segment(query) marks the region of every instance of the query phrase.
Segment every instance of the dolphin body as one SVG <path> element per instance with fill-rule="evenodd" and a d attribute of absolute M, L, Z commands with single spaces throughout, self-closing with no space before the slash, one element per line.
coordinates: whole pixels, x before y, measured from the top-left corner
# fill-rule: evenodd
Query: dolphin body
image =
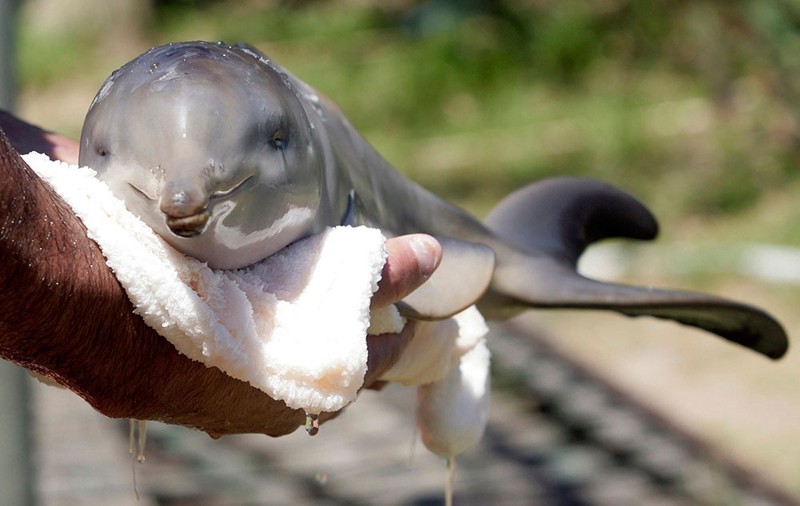
<path fill-rule="evenodd" d="M 80 165 L 92 167 L 133 212 L 176 248 L 217 268 L 240 268 L 261 260 L 296 240 L 339 224 L 376 226 L 390 236 L 421 232 L 433 235 L 443 244 L 442 264 L 429 281 L 399 304 L 404 315 L 421 319 L 445 318 L 476 302 L 488 318 L 505 318 L 528 308 L 573 308 L 613 310 L 630 316 L 650 315 L 701 328 L 775 359 L 785 354 L 789 343 L 783 328 L 769 314 L 755 307 L 705 294 L 607 283 L 583 277 L 576 269 L 577 260 L 589 244 L 610 237 L 653 239 L 658 231 L 657 221 L 637 199 L 609 185 L 585 178 L 555 178 L 528 185 L 506 197 L 482 222 L 401 175 L 355 130 L 336 105 L 273 61 L 249 47 L 207 42 L 184 42 L 153 48 L 115 71 L 104 83 L 86 115 L 81 138 Z"/>

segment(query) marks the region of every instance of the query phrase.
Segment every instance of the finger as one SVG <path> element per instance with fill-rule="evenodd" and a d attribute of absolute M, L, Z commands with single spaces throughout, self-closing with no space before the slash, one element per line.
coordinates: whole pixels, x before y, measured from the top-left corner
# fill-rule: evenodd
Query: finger
<path fill-rule="evenodd" d="M 19 119 L 5 111 L 0 110 L 0 128 L 4 131 L 14 147 L 21 155 L 34 151 L 44 153 L 52 159 L 61 160 L 71 164 L 77 164 L 79 147 L 78 142 L 63 135 L 48 131 Z"/>
<path fill-rule="evenodd" d="M 364 379 L 363 388 L 381 390 L 386 384 L 378 379 L 397 362 L 401 355 L 413 338 L 416 324 L 411 320 L 400 333 L 395 333 L 367 336 L 368 354 L 368 369 Z M 320 414 L 319 423 L 325 423 L 339 416 L 344 409 L 334 412 L 324 412 Z"/>
<path fill-rule="evenodd" d="M 368 355 L 368 370 L 364 382 L 364 387 L 369 388 L 390 368 L 398 361 L 401 355 L 413 338 L 416 325 L 415 321 L 410 321 L 403 329 L 400 333 L 396 333 L 377 335 L 371 335 L 367 336 Z"/>
<path fill-rule="evenodd" d="M 50 152 L 46 153 L 53 159 L 62 161 L 74 165 L 79 163 L 79 143 L 72 139 L 59 134 L 46 133 L 44 138 L 49 144 L 50 148 Z"/>
<path fill-rule="evenodd" d="M 372 307 L 380 307 L 397 302 L 410 293 L 426 281 L 436 269 L 441 261 L 442 251 L 441 245 L 432 237 L 421 233 L 389 239 L 386 245 L 388 256 L 377 291 L 372 298 Z"/>
<path fill-rule="evenodd" d="M 367 388 L 370 390 L 376 391 L 380 391 L 384 388 L 390 383 L 386 382 L 388 381 L 378 380 L 370 384 Z"/>

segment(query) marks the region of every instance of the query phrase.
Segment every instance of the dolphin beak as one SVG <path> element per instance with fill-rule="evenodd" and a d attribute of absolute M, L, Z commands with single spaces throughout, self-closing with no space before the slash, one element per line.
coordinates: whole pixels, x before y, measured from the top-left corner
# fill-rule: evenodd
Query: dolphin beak
<path fill-rule="evenodd" d="M 229 189 L 219 190 L 210 193 L 203 182 L 189 177 L 178 177 L 166 183 L 159 206 L 169 228 L 176 235 L 187 238 L 198 236 L 203 233 L 211 217 L 211 210 L 213 202 L 228 198 L 248 186 L 253 179 L 253 174 L 232 185 Z"/>
<path fill-rule="evenodd" d="M 200 235 L 204 230 L 210 216 L 208 212 L 205 211 L 197 214 L 181 218 L 174 218 L 167 216 L 166 221 L 167 225 L 172 232 L 179 236 L 188 238 Z"/>
<path fill-rule="evenodd" d="M 167 190 L 161 200 L 160 209 L 165 217 L 167 226 L 175 234 L 182 237 L 192 237 L 202 234 L 210 218 L 209 199 L 207 192 L 201 188 L 187 189 L 185 184 L 182 189 L 175 191 L 169 191 L 171 185 L 167 185 Z"/>

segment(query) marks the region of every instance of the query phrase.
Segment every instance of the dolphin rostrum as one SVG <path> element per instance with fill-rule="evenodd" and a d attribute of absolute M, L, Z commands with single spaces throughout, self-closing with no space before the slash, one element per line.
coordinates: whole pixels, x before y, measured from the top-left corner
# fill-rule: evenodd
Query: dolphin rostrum
<path fill-rule="evenodd" d="M 405 178 L 390 166 L 345 118 L 336 105 L 270 59 L 248 47 L 206 42 L 185 42 L 153 48 L 115 71 L 105 82 L 90 107 L 81 135 L 80 164 L 92 167 L 128 207 L 174 247 L 217 268 L 239 268 L 259 261 L 294 241 L 331 226 L 346 224 L 376 226 L 390 236 L 418 232 L 434 235 L 443 245 L 443 261 L 431 279 L 400 304 L 407 316 L 424 319 L 445 318 L 476 302 L 487 317 L 507 317 L 526 308 L 583 308 L 612 310 L 631 316 L 649 315 L 699 327 L 773 358 L 781 357 L 789 346 L 783 328 L 769 314 L 757 308 L 710 295 L 607 283 L 589 279 L 576 272 L 577 260 L 589 244 L 610 237 L 653 239 L 659 227 L 651 213 L 633 197 L 607 184 L 584 178 L 556 178 L 528 185 L 505 198 L 483 222 Z"/>

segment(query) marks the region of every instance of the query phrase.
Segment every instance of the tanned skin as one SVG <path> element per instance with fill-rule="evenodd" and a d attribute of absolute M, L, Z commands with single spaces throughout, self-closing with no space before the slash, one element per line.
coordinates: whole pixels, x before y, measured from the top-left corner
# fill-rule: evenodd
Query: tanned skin
<path fill-rule="evenodd" d="M 77 143 L 65 137 L 39 129 L 0 110 L 0 259 L 0 356 L 55 381 L 83 397 L 93 407 L 109 417 L 159 421 L 192 427 L 216 436 L 235 433 L 263 433 L 274 437 L 288 434 L 304 423 L 304 415 L 243 382 L 181 355 L 133 313 L 133 307 L 105 261 L 97 245 L 88 238 L 81 222 L 49 187 L 39 179 L 18 155 L 33 149 L 72 163 L 77 159 Z M 441 247 L 429 236 L 413 235 L 388 241 L 389 257 L 373 306 L 377 307 L 396 302 L 425 281 L 433 273 L 441 258 Z M 394 363 L 413 335 L 413 323 L 400 333 L 368 337 L 369 365 L 365 386 L 380 386 L 375 380 Z"/>

